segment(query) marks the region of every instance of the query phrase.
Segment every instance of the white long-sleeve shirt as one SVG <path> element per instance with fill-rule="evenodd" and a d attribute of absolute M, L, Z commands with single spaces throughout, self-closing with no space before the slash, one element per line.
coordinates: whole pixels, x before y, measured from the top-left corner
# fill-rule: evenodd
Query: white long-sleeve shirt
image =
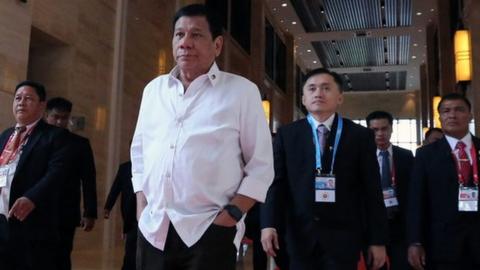
<path fill-rule="evenodd" d="M 220 71 L 214 62 L 207 74 L 201 75 L 192 82 L 186 92 L 178 77 L 179 71 L 177 66 L 169 74 L 160 76 L 149 83 L 144 91 L 136 128 L 131 148 L 132 172 L 133 187 L 135 192 L 143 191 L 148 203 L 139 220 L 139 228 L 146 240 L 160 250 L 164 248 L 170 221 L 185 244 L 190 247 L 197 242 L 211 224 L 220 210 L 238 193 L 263 202 L 269 186 L 273 179 L 273 156 L 270 132 L 262 109 L 259 91 L 255 84 L 240 76 Z M 237 245 L 244 231 L 243 222 L 238 222 L 236 243 Z"/>

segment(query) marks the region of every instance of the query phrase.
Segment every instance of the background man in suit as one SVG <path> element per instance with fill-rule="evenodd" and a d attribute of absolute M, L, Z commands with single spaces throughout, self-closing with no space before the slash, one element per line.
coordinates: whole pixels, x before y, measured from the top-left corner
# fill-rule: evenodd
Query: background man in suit
<path fill-rule="evenodd" d="M 387 254 L 389 258 L 391 270 L 403 270 L 410 269 L 407 258 L 407 244 L 405 240 L 405 211 L 408 186 L 414 158 L 411 151 L 397 146 L 392 145 L 390 141 L 392 133 L 393 116 L 389 113 L 384 111 L 374 111 L 368 115 L 366 119 L 368 127 L 374 131 L 377 149 L 376 153 L 381 175 L 381 184 L 384 196 L 384 200 L 387 211 L 389 230 L 389 243 L 387 246 Z M 388 269 L 385 265 L 383 269 Z"/>
<path fill-rule="evenodd" d="M 15 127 L 9 128 L 0 135 L 0 147 L 1 151 L 0 162 L 1 171 L 0 176 L 1 183 L 0 200 L 0 215 L 8 216 L 8 243 L 4 249 L 5 253 L 0 254 L 0 269 L 7 270 L 57 269 L 55 262 L 55 251 L 58 245 L 58 188 L 68 169 L 68 145 L 63 141 L 66 137 L 64 131 L 49 125 L 42 121 L 42 116 L 44 112 L 46 95 L 44 87 L 38 83 L 30 81 L 25 81 L 16 86 L 13 104 L 13 111 L 16 122 Z"/>
<path fill-rule="evenodd" d="M 425 134 L 425 136 L 424 145 L 432 143 L 444 137 L 443 131 L 439 128 L 429 128 Z"/>
<path fill-rule="evenodd" d="M 63 179 L 61 188 L 60 205 L 60 226 L 61 244 L 57 261 L 60 269 L 71 270 L 71 262 L 70 255 L 73 248 L 73 243 L 76 227 L 80 225 L 84 231 L 90 231 L 93 229 L 95 220 L 97 215 L 96 174 L 93 153 L 88 139 L 70 132 L 68 132 L 68 142 L 70 145 L 70 154 L 72 158 L 71 170 L 69 170 L 69 175 Z M 64 98 L 57 97 L 50 99 L 47 103 L 47 109 L 45 115 L 46 122 L 52 125 L 65 129 L 67 128 L 72 108 L 72 103 Z M 84 205 L 83 218 L 81 215 L 80 205 L 81 191 L 83 192 L 83 207 Z"/>
<path fill-rule="evenodd" d="M 136 216 L 136 199 L 131 180 L 132 175 L 131 170 L 131 163 L 130 161 L 122 163 L 119 168 L 115 179 L 112 185 L 104 207 L 104 218 L 107 219 L 110 217 L 110 212 L 114 205 L 117 198 L 121 193 L 121 213 L 123 221 L 123 237 L 125 241 L 125 250 L 122 270 L 135 270 L 136 247 L 137 235 L 137 229 L 138 231 Z"/>
<path fill-rule="evenodd" d="M 408 251 L 409 261 L 415 269 L 423 269 L 426 265 L 428 269 L 458 269 L 467 270 L 480 269 L 480 215 L 478 211 L 478 152 L 480 148 L 480 140 L 469 133 L 469 123 L 472 118 L 470 102 L 463 96 L 455 92 L 442 97 L 438 107 L 444 138 L 422 147 L 417 150 L 409 193 L 407 233 L 410 246 Z"/>
<path fill-rule="evenodd" d="M 279 246 L 276 229 L 282 222 L 286 222 L 286 241 L 292 270 L 328 269 L 356 269 L 362 245 L 362 221 L 367 220 L 369 251 L 372 268 L 377 269 L 385 263 L 385 246 L 387 235 L 387 219 L 380 186 L 380 176 L 375 154 L 375 146 L 372 131 L 358 125 L 336 113 L 337 108 L 343 101 L 342 83 L 339 75 L 324 69 L 315 69 L 308 73 L 304 84 L 302 101 L 309 113 L 308 117 L 280 128 L 275 138 L 274 149 L 275 177 L 262 210 L 262 243 L 265 251 L 274 257 Z M 333 177 L 335 181 L 335 189 L 330 189 L 327 184 Z M 325 127 L 330 135 L 325 135 Z"/>

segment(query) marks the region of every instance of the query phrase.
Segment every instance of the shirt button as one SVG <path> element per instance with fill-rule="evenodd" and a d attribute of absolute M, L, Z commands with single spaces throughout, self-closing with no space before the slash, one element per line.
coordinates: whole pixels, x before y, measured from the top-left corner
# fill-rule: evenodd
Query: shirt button
<path fill-rule="evenodd" d="M 170 144 L 170 149 L 174 149 L 175 147 L 175 145 L 174 144 Z"/>
<path fill-rule="evenodd" d="M 167 177 L 165 178 L 170 178 L 170 173 L 168 171 L 165 176 Z"/>
<path fill-rule="evenodd" d="M 183 97 L 183 94 L 181 93 L 180 92 L 179 97 Z"/>

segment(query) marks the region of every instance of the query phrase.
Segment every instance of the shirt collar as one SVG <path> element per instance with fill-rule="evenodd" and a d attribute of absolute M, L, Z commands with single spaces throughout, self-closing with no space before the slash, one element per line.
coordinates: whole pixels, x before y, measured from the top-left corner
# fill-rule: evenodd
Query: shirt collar
<path fill-rule="evenodd" d="M 390 143 L 389 147 L 387 149 L 388 152 L 390 157 L 394 156 L 393 155 L 393 145 Z M 380 156 L 380 152 L 384 150 L 382 150 L 377 148 L 377 156 Z"/>
<path fill-rule="evenodd" d="M 328 131 L 332 131 L 331 130 L 335 117 L 335 113 L 333 113 L 328 119 L 323 122 L 319 122 L 313 117 L 311 117 L 316 128 L 323 124 L 328 130 Z"/>
<path fill-rule="evenodd" d="M 456 143 L 457 145 L 458 141 L 462 141 L 466 145 L 466 149 L 470 149 L 472 145 L 472 138 L 470 133 L 467 133 L 464 137 L 459 140 L 460 139 L 455 138 L 445 134 L 446 135 L 444 135 L 452 150 L 452 151 L 455 150 L 456 146 Z"/>
<path fill-rule="evenodd" d="M 42 118 L 41 116 L 39 119 L 26 126 L 25 134 L 28 134 L 36 125 Z M 19 127 L 22 126 L 18 124 L 18 123 L 15 126 L 15 127 Z"/>
<path fill-rule="evenodd" d="M 213 63 L 209 70 L 206 74 L 201 75 L 194 80 L 196 80 L 203 77 L 207 77 L 210 82 L 213 86 L 215 86 L 219 80 L 220 70 L 217 65 L 215 61 Z M 180 70 L 178 66 L 175 66 L 169 73 L 169 86 L 173 83 L 180 82 L 179 76 L 180 74 Z"/>

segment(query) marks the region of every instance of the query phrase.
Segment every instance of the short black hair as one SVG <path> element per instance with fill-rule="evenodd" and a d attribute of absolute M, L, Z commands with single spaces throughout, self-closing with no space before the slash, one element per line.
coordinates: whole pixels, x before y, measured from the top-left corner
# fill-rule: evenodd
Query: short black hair
<path fill-rule="evenodd" d="M 68 100 L 64 98 L 60 97 L 54 97 L 56 98 L 51 98 L 47 103 L 47 111 L 51 111 L 51 110 L 55 109 L 61 112 L 69 112 L 69 114 L 72 110 L 72 103 Z"/>
<path fill-rule="evenodd" d="M 323 74 L 327 74 L 333 77 L 334 81 L 335 81 L 339 88 L 340 92 L 343 92 L 343 81 L 341 77 L 338 73 L 331 71 L 325 68 L 319 68 L 309 71 L 305 76 L 305 77 L 303 85 L 304 86 L 309 78 L 313 76 Z"/>
<path fill-rule="evenodd" d="M 18 89 L 24 86 L 28 86 L 33 88 L 38 96 L 40 101 L 42 101 L 42 102 L 46 100 L 46 92 L 45 88 L 41 83 L 29 80 L 27 80 L 20 82 L 15 88 L 15 92 L 13 93 L 16 93 Z"/>
<path fill-rule="evenodd" d="M 441 105 L 442 105 L 444 101 L 449 100 L 462 100 L 467 106 L 470 112 L 471 110 L 471 104 L 469 100 L 463 95 L 458 93 L 450 93 L 443 96 L 442 97 L 437 107 L 437 111 L 440 112 Z"/>
<path fill-rule="evenodd" d="M 209 25 L 209 29 L 214 40 L 217 37 L 222 35 L 223 31 L 222 26 L 215 12 L 210 8 L 202 4 L 192 4 L 183 7 L 176 12 L 173 19 L 173 30 L 175 30 L 175 24 L 181 17 L 185 16 L 189 17 L 200 16 L 205 17 Z"/>
<path fill-rule="evenodd" d="M 433 127 L 429 128 L 425 133 L 425 139 L 426 139 L 434 132 L 439 132 L 443 134 L 443 133 L 442 129 Z"/>
<path fill-rule="evenodd" d="M 371 112 L 366 118 L 367 126 L 370 127 L 370 122 L 371 120 L 380 119 L 387 119 L 390 125 L 392 126 L 393 124 L 393 116 L 389 113 L 385 111 L 373 111 L 375 112 Z"/>

